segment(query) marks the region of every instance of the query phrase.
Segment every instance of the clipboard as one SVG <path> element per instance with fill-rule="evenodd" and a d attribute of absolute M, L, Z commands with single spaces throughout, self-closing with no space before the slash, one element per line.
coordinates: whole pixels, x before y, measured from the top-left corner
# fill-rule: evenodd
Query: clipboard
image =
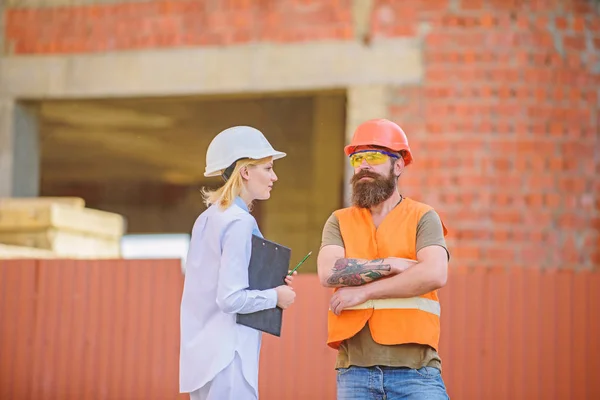
<path fill-rule="evenodd" d="M 249 289 L 254 290 L 261 290 L 272 289 L 285 283 L 285 277 L 288 272 L 291 255 L 291 249 L 269 240 L 252 235 L 252 247 L 248 273 L 249 279 Z M 247 314 L 236 314 L 236 322 L 238 323 L 261 331 L 279 337 L 281 333 L 283 310 L 278 307 Z"/>

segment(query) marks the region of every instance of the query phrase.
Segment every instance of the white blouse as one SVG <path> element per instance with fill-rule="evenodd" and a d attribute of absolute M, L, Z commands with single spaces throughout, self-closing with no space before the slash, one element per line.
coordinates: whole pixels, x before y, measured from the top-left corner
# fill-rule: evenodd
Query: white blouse
<path fill-rule="evenodd" d="M 186 271 L 181 306 L 180 393 L 188 393 L 201 388 L 232 362 L 236 351 L 240 356 L 244 378 L 254 389 L 258 397 L 258 367 L 262 332 L 236 323 L 236 313 L 249 313 L 276 307 L 277 297 L 275 289 L 263 290 L 248 290 L 248 269 L 251 253 L 251 240 L 252 234 L 262 237 L 255 219 L 248 211 L 248 207 L 241 198 L 237 197 L 232 205 L 225 210 L 212 205 L 198 217 L 193 228 L 186 264 Z"/>

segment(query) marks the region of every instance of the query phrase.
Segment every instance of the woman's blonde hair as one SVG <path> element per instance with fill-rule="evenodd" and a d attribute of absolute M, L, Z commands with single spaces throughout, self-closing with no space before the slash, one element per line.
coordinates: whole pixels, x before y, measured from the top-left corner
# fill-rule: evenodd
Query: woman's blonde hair
<path fill-rule="evenodd" d="M 241 168 L 255 166 L 267 163 L 271 161 L 273 157 L 267 157 L 265 158 L 256 160 L 252 159 L 242 159 L 237 161 L 234 169 L 229 178 L 223 186 L 215 190 L 206 189 L 206 187 L 202 188 L 202 193 L 204 202 L 207 207 L 214 204 L 218 205 L 223 209 L 228 208 L 233 202 L 236 197 L 240 195 L 243 185 L 243 179 L 240 173 Z"/>

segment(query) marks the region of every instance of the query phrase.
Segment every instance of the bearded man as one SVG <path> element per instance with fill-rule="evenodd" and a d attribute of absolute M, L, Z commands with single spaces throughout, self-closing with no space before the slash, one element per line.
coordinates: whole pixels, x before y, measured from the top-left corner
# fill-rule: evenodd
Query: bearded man
<path fill-rule="evenodd" d="M 328 346 L 338 350 L 336 365 L 337 375 L 337 396 L 338 400 L 355 399 L 449 399 L 441 374 L 441 360 L 438 353 L 440 329 L 440 306 L 437 290 L 446 284 L 449 255 L 444 238 L 447 232 L 439 216 L 430 206 L 402 196 L 398 190 L 398 181 L 404 170 L 413 160 L 406 135 L 398 125 L 384 118 L 365 122 L 357 128 L 350 144 L 344 149 L 354 170 L 352 181 L 352 206 L 335 211 L 328 219 L 323 230 L 321 249 L 318 258 L 318 273 L 322 285 L 336 289 L 331 299 L 328 315 Z"/>

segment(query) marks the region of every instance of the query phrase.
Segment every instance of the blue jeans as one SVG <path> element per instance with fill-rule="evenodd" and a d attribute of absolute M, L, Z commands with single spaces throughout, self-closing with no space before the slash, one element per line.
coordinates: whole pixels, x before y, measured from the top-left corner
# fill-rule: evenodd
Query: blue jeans
<path fill-rule="evenodd" d="M 352 366 L 348 368 L 340 368 L 337 372 L 337 400 L 395 400 L 399 399 L 408 400 L 449 400 L 441 374 L 437 368 L 425 367 L 418 369 L 387 367 L 360 367 Z"/>

